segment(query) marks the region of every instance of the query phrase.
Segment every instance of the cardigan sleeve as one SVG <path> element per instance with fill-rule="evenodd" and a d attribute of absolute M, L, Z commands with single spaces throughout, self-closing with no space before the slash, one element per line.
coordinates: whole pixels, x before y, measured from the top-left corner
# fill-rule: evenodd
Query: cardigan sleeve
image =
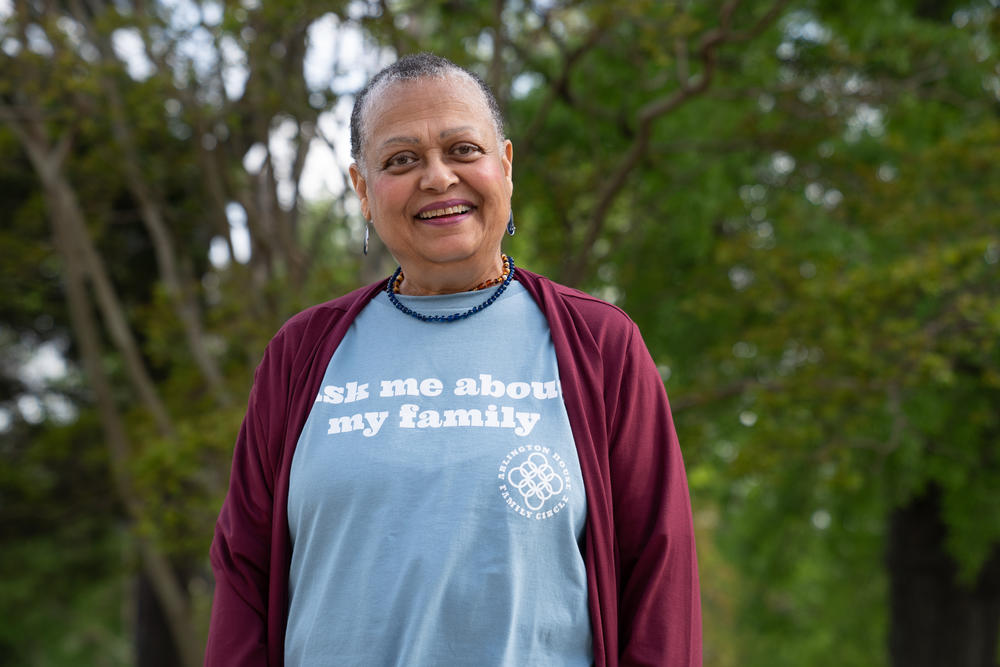
<path fill-rule="evenodd" d="M 619 552 L 619 664 L 623 666 L 689 667 L 701 665 L 701 625 L 700 598 L 691 508 L 683 462 L 663 382 L 634 322 L 630 325 L 621 373 L 614 409 L 609 411 L 609 451 L 616 540 Z"/>
<path fill-rule="evenodd" d="M 205 661 L 206 667 L 279 667 L 283 662 L 283 642 L 288 599 L 287 571 L 292 553 L 286 513 L 290 465 L 300 431 L 308 415 L 331 356 L 356 316 L 385 285 L 380 281 L 300 312 L 285 323 L 268 345 L 255 373 L 246 414 L 235 445 L 228 492 L 219 516 L 210 555 L 216 582 Z"/>
<path fill-rule="evenodd" d="M 267 430 L 269 397 L 273 395 L 275 356 L 269 349 L 256 371 L 246 413 L 235 446 L 228 492 L 217 520 L 210 558 L 216 581 L 205 660 L 206 667 L 267 666 L 267 620 L 274 485 L 274 469 L 267 446 L 275 436 Z"/>

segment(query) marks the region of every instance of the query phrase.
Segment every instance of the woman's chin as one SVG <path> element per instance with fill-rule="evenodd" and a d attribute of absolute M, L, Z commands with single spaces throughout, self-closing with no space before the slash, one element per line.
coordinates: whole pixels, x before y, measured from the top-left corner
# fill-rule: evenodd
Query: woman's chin
<path fill-rule="evenodd" d="M 488 262 L 500 251 L 492 251 L 484 246 L 480 239 L 456 237 L 440 239 L 427 245 L 419 250 L 420 257 L 430 264 L 443 266 L 452 265 L 457 266 L 469 262 Z"/>

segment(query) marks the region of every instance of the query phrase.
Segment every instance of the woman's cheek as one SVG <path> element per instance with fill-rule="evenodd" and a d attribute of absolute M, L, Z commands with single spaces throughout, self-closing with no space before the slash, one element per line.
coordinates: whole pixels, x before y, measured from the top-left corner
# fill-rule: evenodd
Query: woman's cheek
<path fill-rule="evenodd" d="M 398 213 L 394 208 L 401 208 L 405 203 L 405 196 L 402 196 L 403 187 L 399 184 L 381 178 L 376 181 L 372 190 L 372 195 L 374 199 L 372 203 L 374 208 L 381 211 L 384 215 L 394 215 Z"/>

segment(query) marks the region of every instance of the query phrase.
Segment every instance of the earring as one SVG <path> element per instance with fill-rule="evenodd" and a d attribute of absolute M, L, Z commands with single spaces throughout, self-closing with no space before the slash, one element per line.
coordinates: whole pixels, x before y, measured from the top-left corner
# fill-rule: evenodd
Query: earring
<path fill-rule="evenodd" d="M 368 253 L 369 243 L 369 227 L 368 222 L 369 221 L 365 220 L 365 230 L 363 246 L 363 253 L 366 257 Z"/>
<path fill-rule="evenodd" d="M 513 214 L 512 210 L 511 210 L 509 218 L 506 229 L 507 233 L 511 236 L 515 235 L 516 228 L 514 223 Z"/>

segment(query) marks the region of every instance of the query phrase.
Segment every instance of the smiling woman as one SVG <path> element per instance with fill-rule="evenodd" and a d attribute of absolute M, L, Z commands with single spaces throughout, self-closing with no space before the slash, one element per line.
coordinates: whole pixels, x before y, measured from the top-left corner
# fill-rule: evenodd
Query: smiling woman
<path fill-rule="evenodd" d="M 492 92 L 479 78 L 441 57 L 424 54 L 406 57 L 377 74 L 356 98 L 352 118 L 352 179 L 364 215 L 400 264 L 393 277 L 295 315 L 272 340 L 257 371 L 211 553 L 216 583 L 206 665 L 591 665 L 647 664 L 669 667 L 701 664 L 699 592 L 690 507 L 684 470 L 663 384 L 635 325 L 620 309 L 520 268 L 500 250 L 505 230 L 512 234 L 513 151 Z"/>
<path fill-rule="evenodd" d="M 478 86 L 466 76 L 452 73 L 441 78 L 399 82 L 382 87 L 377 98 L 369 103 L 370 121 L 361 147 L 363 159 L 351 166 L 350 176 L 361 201 L 362 214 L 373 222 L 377 233 L 400 264 L 405 277 L 399 288 L 401 294 L 424 295 L 465 291 L 501 273 L 500 245 L 510 212 L 513 144 L 500 138 Z"/>

